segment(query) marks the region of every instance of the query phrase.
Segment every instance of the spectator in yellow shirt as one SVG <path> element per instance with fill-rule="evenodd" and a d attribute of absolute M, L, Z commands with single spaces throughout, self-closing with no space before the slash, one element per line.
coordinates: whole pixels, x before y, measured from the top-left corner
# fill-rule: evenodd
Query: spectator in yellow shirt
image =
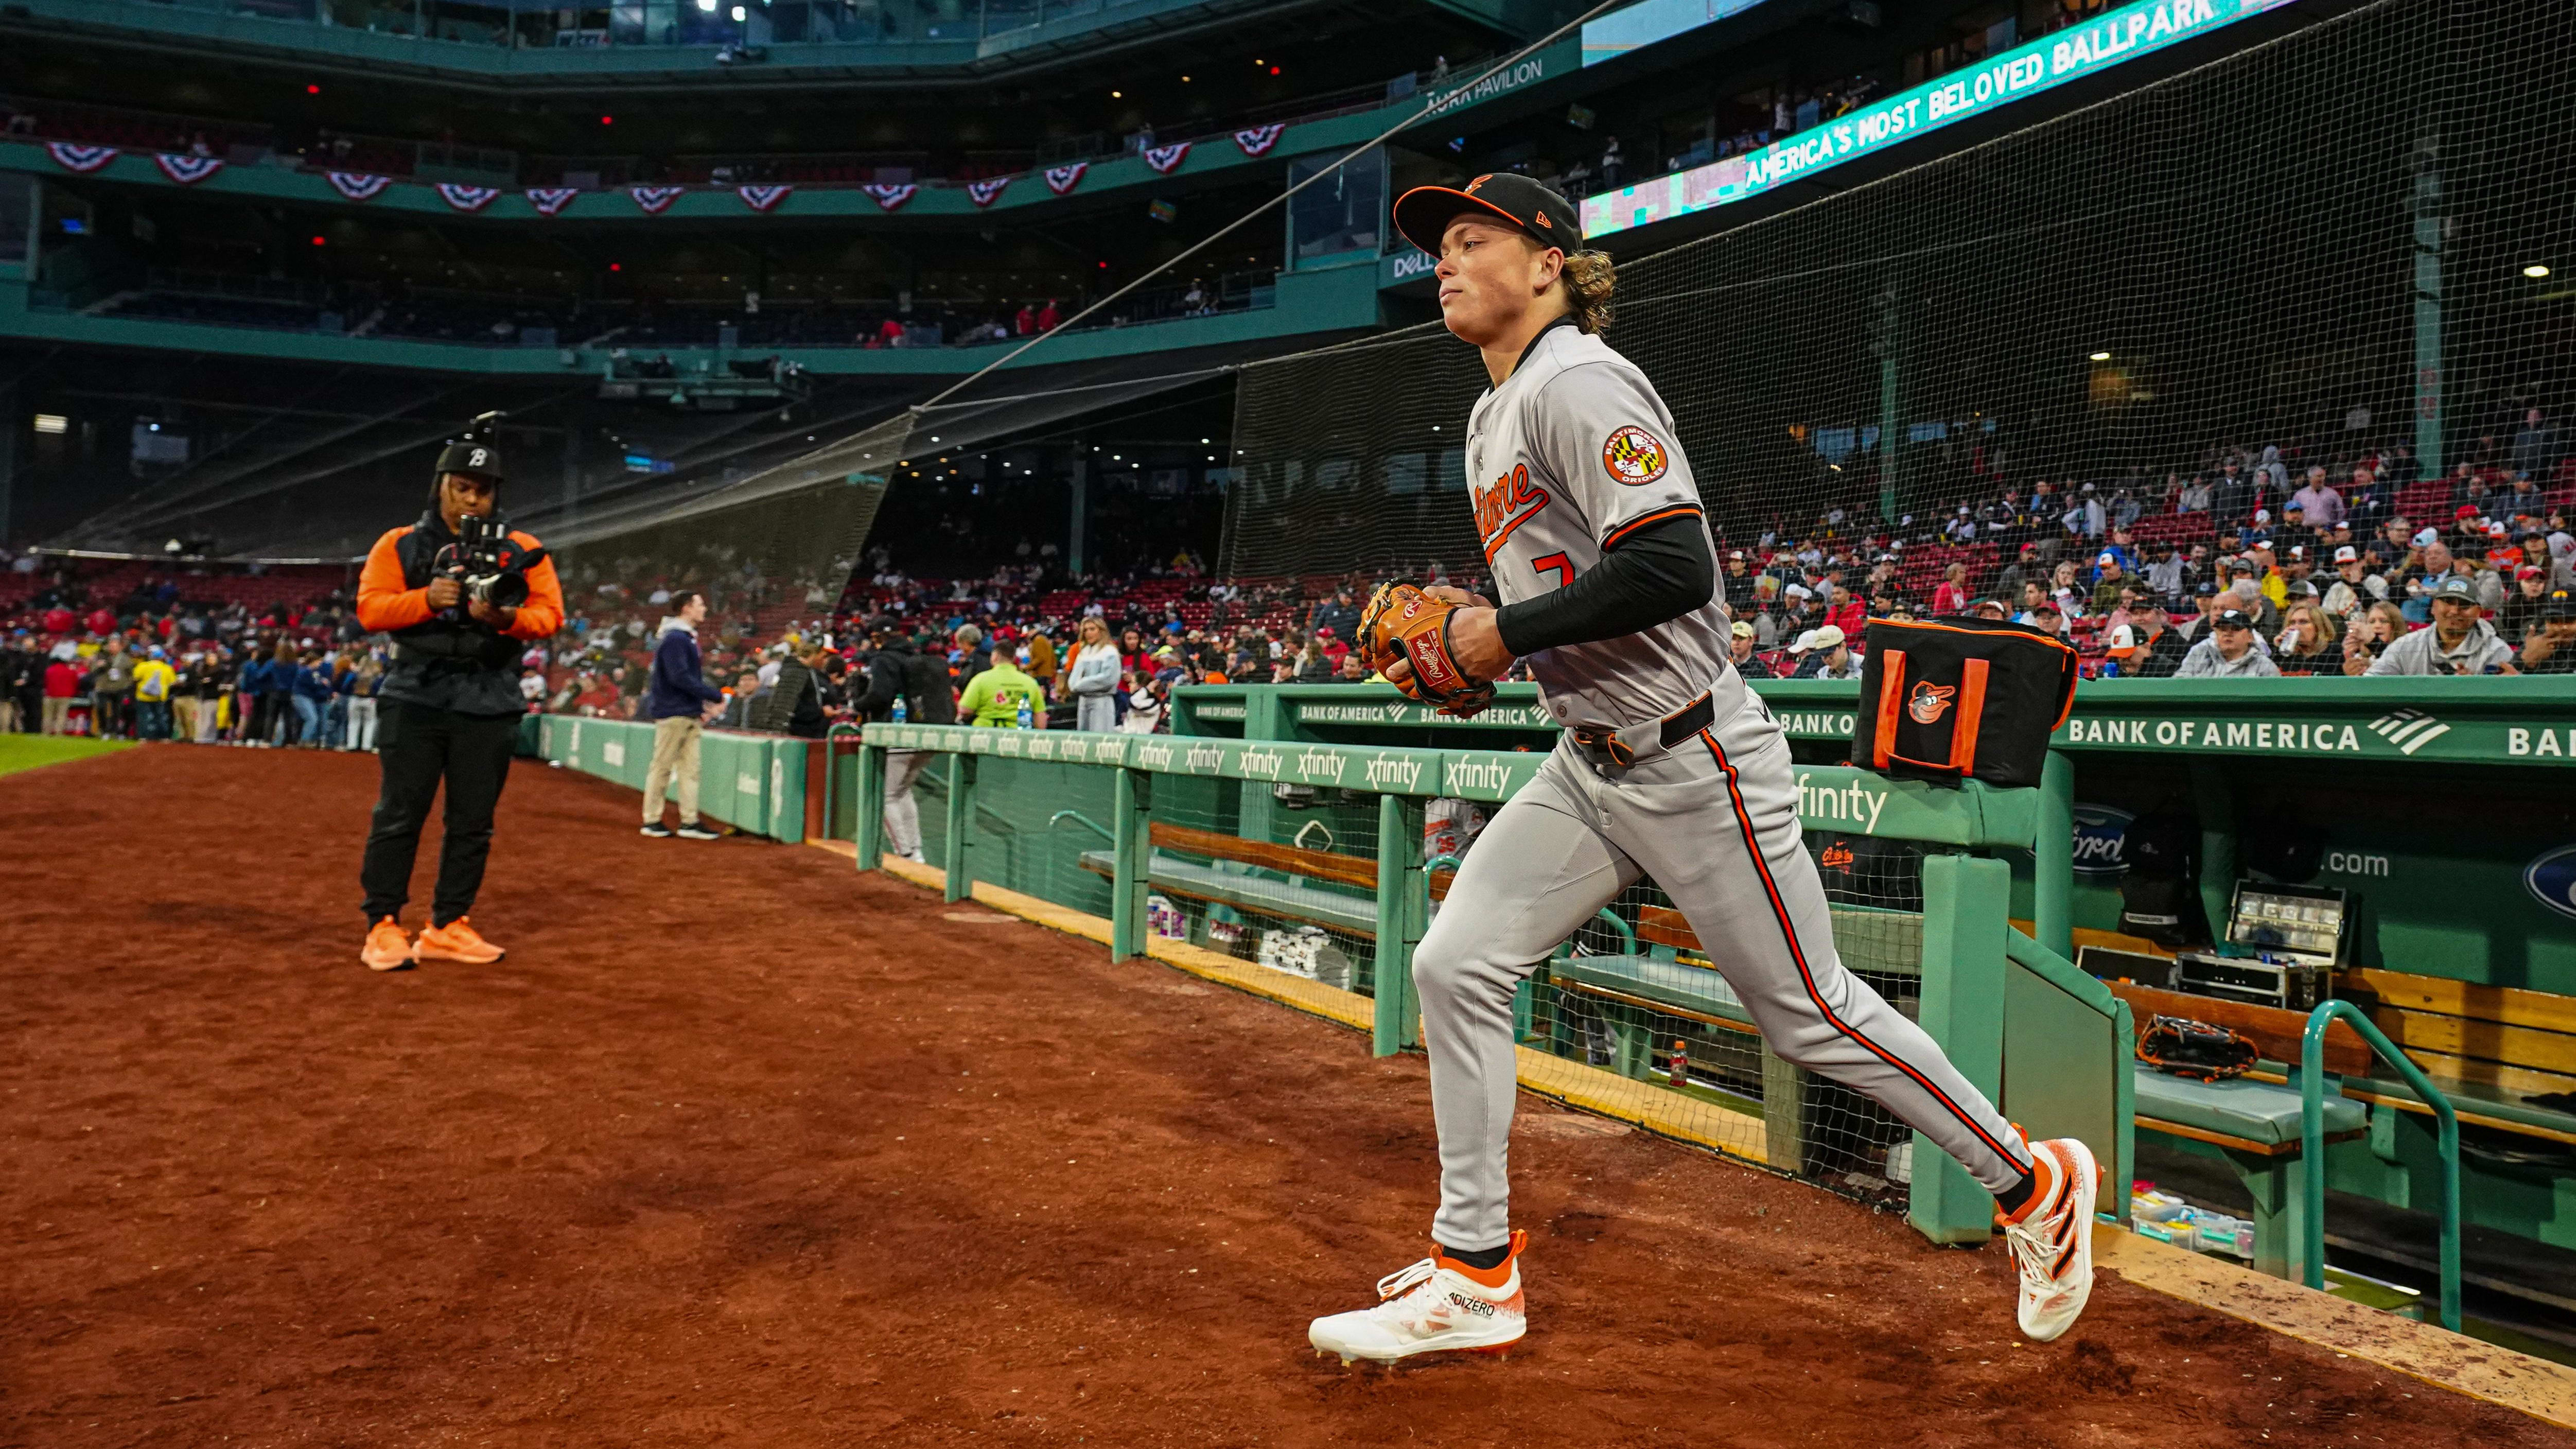
<path fill-rule="evenodd" d="M 1032 727 L 1044 728 L 1046 705 L 1043 687 L 1016 666 L 1011 648 L 1005 645 L 992 648 L 990 667 L 972 678 L 959 703 L 959 715 L 975 726 L 1020 728 L 1020 711 L 1024 704 L 1030 712 Z"/>
<path fill-rule="evenodd" d="M 137 709 L 137 735 L 146 740 L 165 740 L 171 737 L 171 695 L 177 674 L 166 661 L 164 649 L 155 645 L 133 671 L 132 693 Z"/>

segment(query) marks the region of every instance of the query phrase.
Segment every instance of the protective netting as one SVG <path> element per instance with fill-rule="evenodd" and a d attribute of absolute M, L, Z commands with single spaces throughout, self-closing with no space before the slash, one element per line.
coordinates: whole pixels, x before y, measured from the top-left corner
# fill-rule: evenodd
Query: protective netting
<path fill-rule="evenodd" d="M 1848 1088 L 1782 1060 L 1764 1041 L 1739 997 L 1702 951 L 1695 931 L 1650 879 L 1628 889 L 1547 963 L 1523 992 L 1524 1041 L 1633 1082 L 1604 1105 L 1681 1135 L 1879 1205 L 1899 1206 L 1911 1177 L 1911 1131 L 1881 1106 Z M 1921 852 L 1915 846 L 1810 830 L 1806 844 L 1828 886 L 1836 948 L 1844 964 L 1911 1019 L 1916 1015 L 1921 976 Z"/>
<path fill-rule="evenodd" d="M 1958 509 L 2041 483 L 2169 514 L 2189 477 L 2278 448 L 2275 494 L 2296 486 L 2296 469 L 2375 462 L 2383 490 L 2450 474 L 2462 461 L 2509 474 L 2528 407 L 2562 402 L 2576 294 L 2531 268 L 2565 266 L 2576 178 L 2576 10 L 2484 0 L 2384 0 L 2101 103 L 1698 242 L 1621 263 L 1611 344 L 1640 364 L 1672 410 L 1716 529 L 1737 544 L 1813 539 L 1826 555 L 1865 536 L 1927 541 Z M 1475 352 L 1434 325 L 1247 368 L 1234 436 L 1245 478 L 1231 500 L 1221 567 L 1236 576 L 1473 566 L 1478 560 L 1457 434 L 1485 380 Z"/>

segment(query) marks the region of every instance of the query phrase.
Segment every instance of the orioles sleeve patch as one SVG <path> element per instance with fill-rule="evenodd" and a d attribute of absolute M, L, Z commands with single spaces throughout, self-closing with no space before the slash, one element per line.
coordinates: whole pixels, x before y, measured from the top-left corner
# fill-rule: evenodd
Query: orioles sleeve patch
<path fill-rule="evenodd" d="M 1604 446 L 1603 454 L 1605 466 L 1613 478 L 1625 485 L 1641 485 L 1654 482 L 1665 476 L 1669 465 L 1669 452 L 1660 441 L 1641 428 L 1632 425 L 1621 427 L 1611 434 Z"/>

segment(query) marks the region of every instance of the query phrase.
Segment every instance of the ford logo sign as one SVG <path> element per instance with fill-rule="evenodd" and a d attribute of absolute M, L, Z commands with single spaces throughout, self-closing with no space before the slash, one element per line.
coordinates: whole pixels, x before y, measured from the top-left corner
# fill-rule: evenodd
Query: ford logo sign
<path fill-rule="evenodd" d="M 2545 907 L 2561 915 L 2576 918 L 2576 845 L 2561 846 L 2538 856 L 2524 869 L 2523 881 L 2530 895 Z"/>
<path fill-rule="evenodd" d="M 2114 807 L 2077 803 L 2073 809 L 2073 831 L 2072 865 L 2075 875 L 2095 878 L 2118 877 L 2128 869 L 2125 851 L 2128 830 L 2135 818 L 2133 812 Z"/>

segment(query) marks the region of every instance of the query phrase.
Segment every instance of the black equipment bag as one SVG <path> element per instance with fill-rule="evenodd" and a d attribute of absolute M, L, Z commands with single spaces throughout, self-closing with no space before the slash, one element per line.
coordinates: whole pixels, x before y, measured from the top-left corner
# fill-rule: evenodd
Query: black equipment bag
<path fill-rule="evenodd" d="M 2078 675 L 2078 654 L 2062 640 L 2034 628 L 1968 616 L 1921 622 L 1869 621 L 1861 703 L 1856 716 L 1852 762 L 1890 776 L 1956 784 L 1970 777 L 1999 787 L 2031 787 L 2039 784 L 2049 736 L 2067 719 Z"/>

